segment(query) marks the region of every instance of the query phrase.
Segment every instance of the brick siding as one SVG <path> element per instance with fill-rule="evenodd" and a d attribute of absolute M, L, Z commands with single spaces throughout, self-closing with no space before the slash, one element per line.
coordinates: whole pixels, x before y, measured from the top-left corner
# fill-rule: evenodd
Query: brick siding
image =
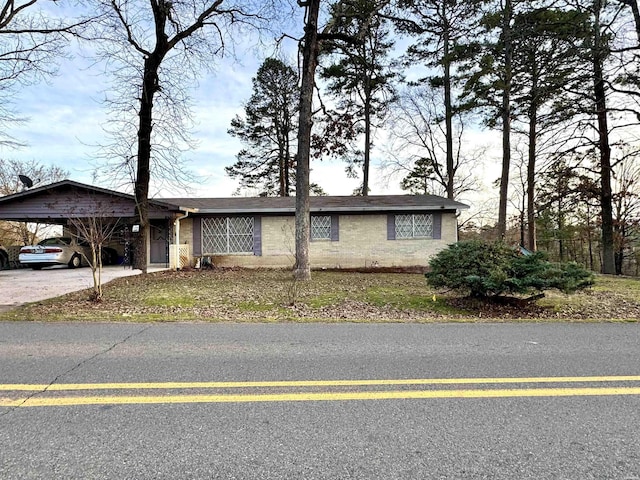
<path fill-rule="evenodd" d="M 309 250 L 312 268 L 343 268 L 411 266 L 427 266 L 430 257 L 457 240 L 457 223 L 455 213 L 442 213 L 441 239 L 409 239 L 387 240 L 387 214 L 353 215 L 339 215 L 339 241 L 324 240 L 311 242 Z M 227 255 L 217 255 L 211 259 L 216 266 L 273 267 L 292 267 L 295 261 L 295 222 L 292 216 L 263 216 L 262 221 L 262 257 L 249 254 Z M 192 222 L 187 218 L 180 226 L 181 243 L 192 241 Z"/>

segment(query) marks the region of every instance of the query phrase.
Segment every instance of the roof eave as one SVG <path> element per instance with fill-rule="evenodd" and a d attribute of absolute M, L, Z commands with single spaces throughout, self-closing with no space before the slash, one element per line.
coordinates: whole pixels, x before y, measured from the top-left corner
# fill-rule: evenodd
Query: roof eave
<path fill-rule="evenodd" d="M 445 211 L 468 210 L 469 206 L 461 204 L 454 206 L 436 205 L 414 206 L 365 207 L 311 207 L 309 212 L 332 213 L 332 212 L 339 213 L 375 213 L 386 212 L 409 211 Z M 295 208 L 250 208 L 246 209 L 234 208 L 199 208 L 193 213 L 204 214 L 295 214 Z"/>

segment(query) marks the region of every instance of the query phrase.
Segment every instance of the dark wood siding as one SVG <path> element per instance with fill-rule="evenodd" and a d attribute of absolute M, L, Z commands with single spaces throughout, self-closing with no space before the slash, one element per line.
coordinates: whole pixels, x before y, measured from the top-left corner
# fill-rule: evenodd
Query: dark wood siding
<path fill-rule="evenodd" d="M 102 217 L 125 218 L 135 216 L 135 204 L 134 199 L 93 192 L 66 190 L 68 191 L 42 192 L 33 196 L 27 196 L 10 201 L 0 203 L 0 218 L 7 220 L 17 219 L 22 220 L 34 219 L 42 221 L 47 219 L 56 220 L 84 217 Z M 149 213 L 150 218 L 165 218 L 171 216 L 167 210 L 151 205 Z"/>
<path fill-rule="evenodd" d="M 55 219 L 94 216 L 111 217 L 132 217 L 135 213 L 135 205 L 133 201 L 127 199 L 114 197 L 95 198 L 86 196 L 60 195 L 54 194 L 25 199 L 0 206 L 1 217 L 5 219 L 16 218 L 50 218 Z"/>

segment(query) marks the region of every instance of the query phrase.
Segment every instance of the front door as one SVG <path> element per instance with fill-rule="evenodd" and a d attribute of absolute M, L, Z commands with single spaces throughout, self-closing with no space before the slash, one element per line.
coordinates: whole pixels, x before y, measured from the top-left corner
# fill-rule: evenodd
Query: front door
<path fill-rule="evenodd" d="M 169 260 L 168 255 L 168 248 L 169 244 L 168 239 L 168 222 L 163 219 L 161 220 L 151 220 L 150 225 L 150 263 L 163 263 L 167 264 Z"/>

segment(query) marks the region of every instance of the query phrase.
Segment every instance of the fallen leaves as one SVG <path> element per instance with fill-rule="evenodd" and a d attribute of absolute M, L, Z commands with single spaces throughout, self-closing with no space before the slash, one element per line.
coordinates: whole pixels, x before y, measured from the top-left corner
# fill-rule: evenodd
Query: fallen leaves
<path fill-rule="evenodd" d="M 637 293 L 608 277 L 603 287 L 572 295 L 550 294 L 542 301 L 524 306 L 494 304 L 434 291 L 428 287 L 423 275 L 412 273 L 313 272 L 311 282 L 295 282 L 290 271 L 276 270 L 219 269 L 199 271 L 168 271 L 119 279 L 104 285 L 104 299 L 98 303 L 90 301 L 88 290 L 25 306 L 0 314 L 0 319 L 44 320 L 167 321 L 300 322 L 314 321 L 401 322 L 498 321 L 522 320 L 535 321 L 602 321 L 613 320 L 636 321 L 640 318 L 640 304 Z"/>

